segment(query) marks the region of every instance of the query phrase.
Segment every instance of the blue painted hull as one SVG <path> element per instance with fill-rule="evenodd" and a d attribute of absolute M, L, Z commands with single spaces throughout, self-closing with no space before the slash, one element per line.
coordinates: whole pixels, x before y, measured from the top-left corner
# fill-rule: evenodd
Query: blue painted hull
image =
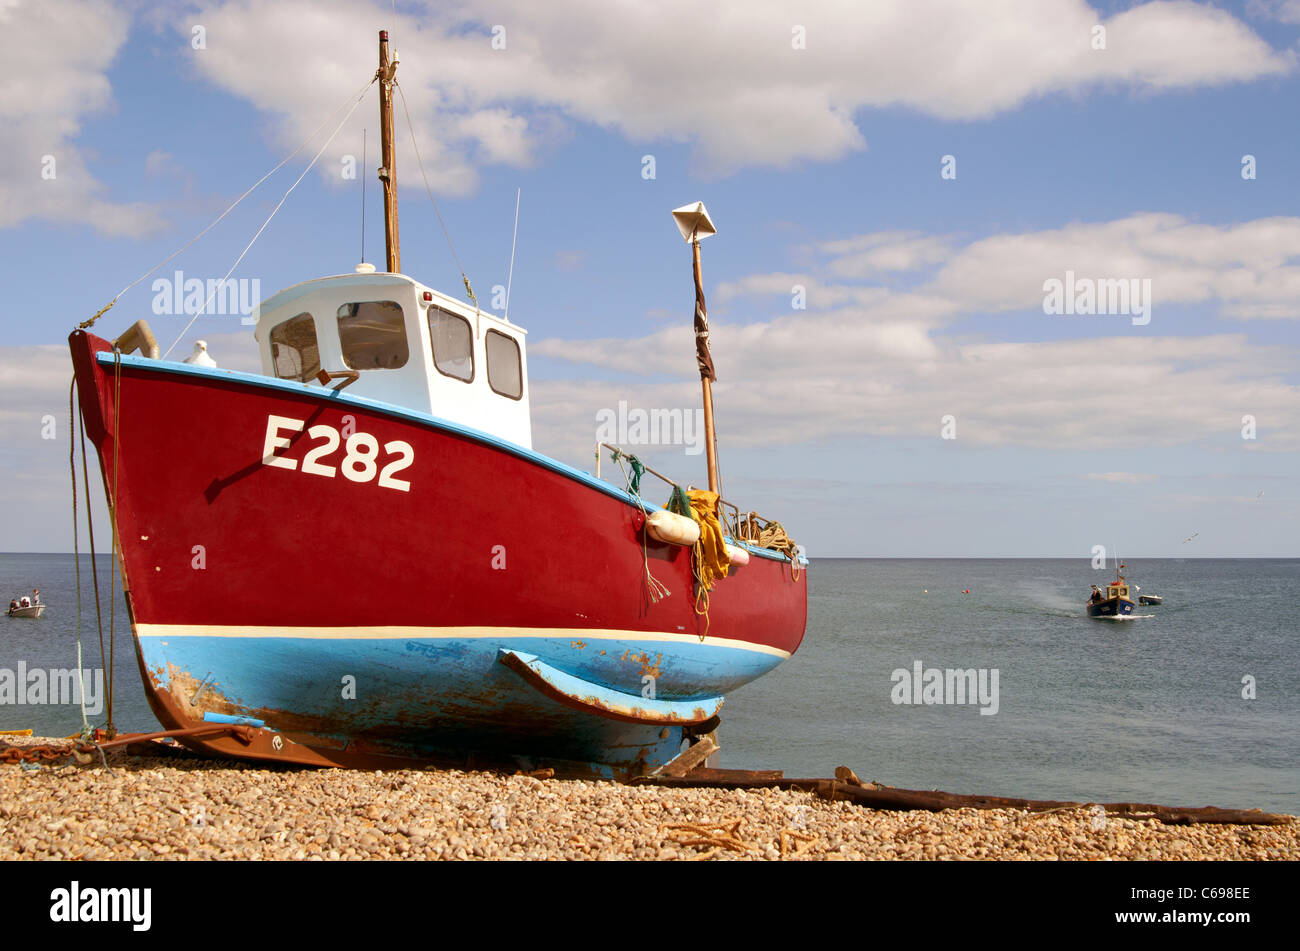
<path fill-rule="evenodd" d="M 260 720 L 295 741 L 327 753 L 387 756 L 482 765 L 495 763 L 527 769 L 556 764 L 600 776 L 629 775 L 671 759 L 694 729 L 690 726 L 625 722 L 579 709 L 544 695 L 501 661 L 505 650 L 531 655 L 599 690 L 602 686 L 627 697 L 688 702 L 709 714 L 726 692 L 773 669 L 782 657 L 720 643 L 611 638 L 594 639 L 586 635 L 362 638 L 181 636 L 172 633 L 137 638 L 143 668 L 190 720 L 228 716 Z"/>
<path fill-rule="evenodd" d="M 1133 601 L 1125 598 L 1111 598 L 1096 602 L 1087 602 L 1087 608 L 1088 616 L 1092 618 L 1111 618 L 1121 616 L 1127 616 L 1132 614 L 1135 606 Z"/>

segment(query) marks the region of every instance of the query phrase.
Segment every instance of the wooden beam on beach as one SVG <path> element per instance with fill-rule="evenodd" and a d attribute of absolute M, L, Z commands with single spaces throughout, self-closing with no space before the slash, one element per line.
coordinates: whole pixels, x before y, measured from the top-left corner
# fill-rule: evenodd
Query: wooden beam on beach
<path fill-rule="evenodd" d="M 1037 813 L 1058 812 L 1100 805 L 1110 818 L 1155 819 L 1166 824 L 1180 825 L 1201 824 L 1284 825 L 1294 822 L 1291 816 L 1265 813 L 1257 809 L 1244 810 L 1213 807 L 1174 807 L 1143 803 L 1091 803 L 1026 799 L 902 789 L 877 784 L 835 780 L 773 777 L 742 770 L 710 770 L 693 772 L 683 776 L 658 775 L 636 779 L 633 783 L 683 788 L 702 787 L 730 789 L 779 788 L 807 790 L 829 801 L 847 800 L 869 808 L 902 811 L 942 811 L 950 809 L 1017 809 Z"/>
<path fill-rule="evenodd" d="M 690 771 L 703 764 L 714 753 L 720 749 L 713 734 L 707 734 L 658 770 L 654 775 L 673 778 L 686 776 Z"/>

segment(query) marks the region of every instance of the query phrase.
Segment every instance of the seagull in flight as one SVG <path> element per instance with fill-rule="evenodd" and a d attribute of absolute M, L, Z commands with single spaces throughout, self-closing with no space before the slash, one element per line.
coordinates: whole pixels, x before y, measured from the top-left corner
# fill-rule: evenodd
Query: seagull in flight
<path fill-rule="evenodd" d="M 1199 535 L 1199 531 L 1190 536 L 1181 543 L 1185 544 L 1193 539 Z"/>

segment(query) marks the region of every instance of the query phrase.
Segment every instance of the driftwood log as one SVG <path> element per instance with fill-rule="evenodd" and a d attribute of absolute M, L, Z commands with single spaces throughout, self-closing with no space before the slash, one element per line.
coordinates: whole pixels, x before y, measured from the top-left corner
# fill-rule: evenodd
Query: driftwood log
<path fill-rule="evenodd" d="M 645 777 L 634 779 L 632 783 L 674 787 L 703 787 L 733 789 L 779 788 L 809 791 L 829 801 L 846 800 L 874 809 L 940 811 L 950 809 L 1018 809 L 1042 813 L 1101 806 L 1108 816 L 1135 819 L 1156 819 L 1163 823 L 1177 825 L 1204 824 L 1285 825 L 1295 821 L 1291 816 L 1267 813 L 1257 810 L 1224 809 L 1215 807 L 1173 807 L 1142 803 L 1091 803 L 1011 798 L 904 789 L 862 782 L 845 766 L 836 771 L 840 779 L 812 779 L 784 778 L 779 771 L 758 771 L 715 769 L 697 769 L 682 777 Z"/>

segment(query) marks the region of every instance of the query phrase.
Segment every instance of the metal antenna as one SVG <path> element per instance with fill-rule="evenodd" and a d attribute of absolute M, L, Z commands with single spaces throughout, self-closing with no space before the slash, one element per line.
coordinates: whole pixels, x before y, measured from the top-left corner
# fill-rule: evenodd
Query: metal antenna
<path fill-rule="evenodd" d="M 509 304 L 517 237 L 521 188 L 517 188 L 517 196 L 514 229 L 514 234 L 512 238 L 512 247 L 508 277 L 504 319 L 508 322 Z"/>
<path fill-rule="evenodd" d="M 359 177 L 361 178 L 362 186 L 361 247 L 361 263 L 365 263 L 365 217 L 366 195 L 366 177 L 365 170 L 367 167 L 367 156 L 366 140 L 367 130 L 363 128 L 363 152 L 362 173 Z"/>

